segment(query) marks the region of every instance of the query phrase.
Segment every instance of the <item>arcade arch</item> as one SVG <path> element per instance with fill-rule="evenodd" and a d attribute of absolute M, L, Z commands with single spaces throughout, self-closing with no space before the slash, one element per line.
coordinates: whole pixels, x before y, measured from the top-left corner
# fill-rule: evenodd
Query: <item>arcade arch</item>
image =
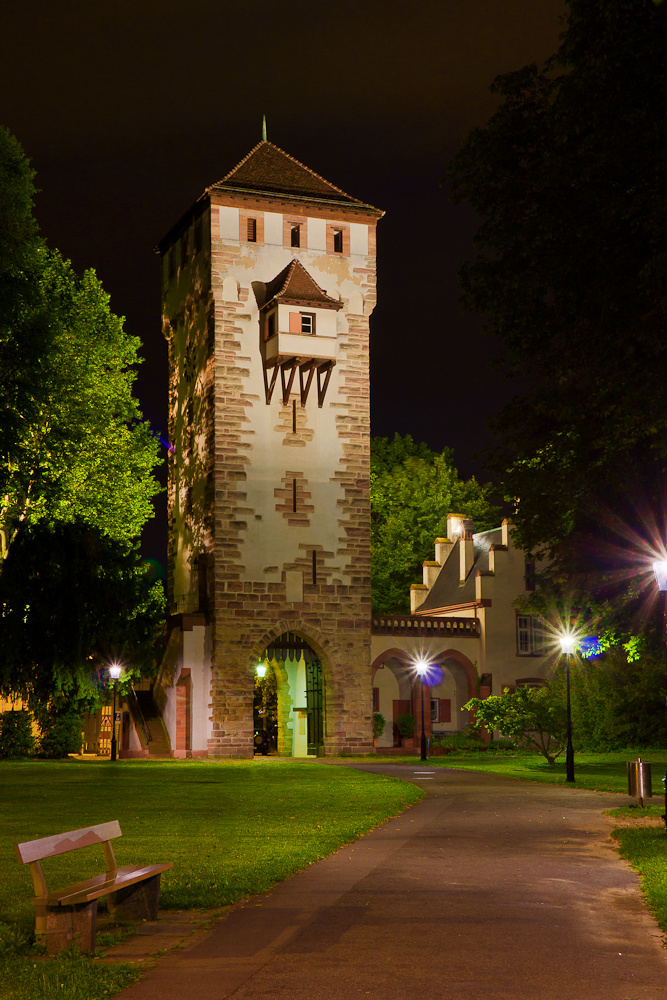
<path fill-rule="evenodd" d="M 422 654 L 430 665 L 428 679 L 425 683 L 425 704 L 428 705 L 430 696 L 431 711 L 425 710 L 425 729 L 428 735 L 438 732 L 455 732 L 464 729 L 468 722 L 468 712 L 462 710 L 464 704 L 477 694 L 477 674 L 474 664 L 462 652 L 450 648 Z M 385 729 L 378 741 L 378 747 L 385 748 L 398 745 L 399 739 L 395 723 L 399 715 L 412 713 L 417 721 L 417 730 L 421 725 L 421 695 L 418 676 L 414 667 L 415 655 L 403 649 L 393 648 L 382 651 L 372 664 L 373 709 L 384 716 L 386 723 Z"/>

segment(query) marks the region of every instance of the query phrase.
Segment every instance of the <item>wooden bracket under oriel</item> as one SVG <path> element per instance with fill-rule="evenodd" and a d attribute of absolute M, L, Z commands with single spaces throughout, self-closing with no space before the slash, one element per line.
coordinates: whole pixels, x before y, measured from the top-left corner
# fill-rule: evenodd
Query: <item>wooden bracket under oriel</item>
<path fill-rule="evenodd" d="M 269 378 L 269 370 L 263 365 L 263 372 L 265 391 L 265 397 L 267 406 L 271 401 L 278 377 L 280 373 L 283 406 L 288 404 L 297 371 L 299 375 L 299 388 L 301 405 L 305 406 L 309 395 L 312 383 L 316 380 L 317 390 L 318 407 L 322 408 L 330 381 L 332 372 L 336 362 L 332 360 L 323 361 L 313 360 L 304 361 L 295 357 L 274 365 Z"/>

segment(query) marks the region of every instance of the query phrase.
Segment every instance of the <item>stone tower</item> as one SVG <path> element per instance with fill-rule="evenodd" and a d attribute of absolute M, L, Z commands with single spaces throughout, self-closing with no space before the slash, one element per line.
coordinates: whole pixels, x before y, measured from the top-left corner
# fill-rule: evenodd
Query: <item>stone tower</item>
<path fill-rule="evenodd" d="M 348 195 L 265 139 L 219 182 L 211 185 L 161 242 L 164 332 L 169 344 L 169 529 L 168 584 L 172 616 L 169 648 L 161 676 L 162 711 L 176 755 L 250 756 L 253 751 L 254 669 L 262 659 L 273 665 L 278 683 L 279 751 L 288 754 L 366 751 L 372 746 L 370 662 L 369 322 L 376 299 L 376 224 L 383 212 Z"/>

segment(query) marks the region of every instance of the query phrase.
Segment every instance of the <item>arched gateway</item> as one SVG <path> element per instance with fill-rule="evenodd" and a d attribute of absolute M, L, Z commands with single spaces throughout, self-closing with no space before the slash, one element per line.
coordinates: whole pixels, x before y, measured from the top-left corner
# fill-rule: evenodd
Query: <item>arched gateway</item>
<path fill-rule="evenodd" d="M 369 319 L 376 300 L 375 230 L 382 211 L 351 197 L 266 140 L 261 142 L 219 182 L 211 185 L 162 240 L 163 328 L 169 347 L 169 518 L 168 589 L 172 613 L 170 651 L 162 673 L 163 714 L 179 753 L 242 756 L 253 754 L 254 667 L 264 653 L 277 665 L 285 707 L 279 746 L 287 753 L 318 752 L 369 751 L 372 745 L 372 709 L 370 684 Z M 175 693 L 184 671 L 188 673 L 190 733 L 178 738 Z"/>

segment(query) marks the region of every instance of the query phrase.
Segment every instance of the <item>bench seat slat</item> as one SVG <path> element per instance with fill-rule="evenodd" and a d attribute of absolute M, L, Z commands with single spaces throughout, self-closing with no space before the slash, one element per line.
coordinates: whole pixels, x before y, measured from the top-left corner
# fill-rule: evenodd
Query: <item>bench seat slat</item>
<path fill-rule="evenodd" d="M 66 887 L 62 889 L 49 892 L 46 900 L 37 898 L 33 899 L 33 903 L 46 903 L 50 906 L 57 905 L 69 905 L 91 901 L 95 899 L 124 887 L 169 870 L 173 867 L 173 862 L 154 865 L 141 866 L 131 865 L 123 866 L 114 873 L 106 873 Z"/>

